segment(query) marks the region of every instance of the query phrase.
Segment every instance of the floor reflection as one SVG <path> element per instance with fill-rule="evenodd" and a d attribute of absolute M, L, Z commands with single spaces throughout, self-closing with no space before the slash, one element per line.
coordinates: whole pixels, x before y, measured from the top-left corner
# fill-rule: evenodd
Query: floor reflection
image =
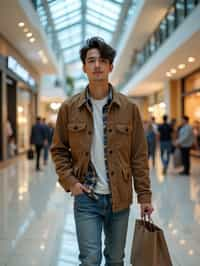
<path fill-rule="evenodd" d="M 34 170 L 34 162 L 28 161 L 24 158 L 19 158 L 14 164 L 3 170 L 0 170 L 0 266 L 27 266 L 31 265 L 42 266 L 78 266 L 78 249 L 75 231 L 75 226 L 73 216 L 73 199 L 70 195 L 65 193 L 57 182 L 57 178 L 52 163 L 45 167 L 42 172 L 36 173 Z M 153 191 L 153 199 L 155 208 L 155 212 L 153 216 L 154 222 L 163 228 L 168 243 L 174 266 L 199 266 L 200 256 L 199 246 L 200 240 L 200 175 L 199 162 L 194 161 L 192 175 L 189 177 L 180 176 L 170 167 L 168 174 L 163 177 L 159 157 L 156 163 L 156 169 L 151 169 L 151 176 Z M 129 261 L 135 218 L 139 216 L 139 205 L 132 204 L 127 238 L 125 266 L 130 266 Z"/>

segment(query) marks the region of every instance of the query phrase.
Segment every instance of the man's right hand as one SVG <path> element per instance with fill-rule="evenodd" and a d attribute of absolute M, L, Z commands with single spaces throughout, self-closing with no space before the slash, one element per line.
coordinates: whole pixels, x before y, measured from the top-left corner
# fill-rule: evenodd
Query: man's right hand
<path fill-rule="evenodd" d="M 70 190 L 73 196 L 76 196 L 85 192 L 88 193 L 91 191 L 82 184 L 78 182 L 76 183 L 71 187 L 70 186 Z"/>

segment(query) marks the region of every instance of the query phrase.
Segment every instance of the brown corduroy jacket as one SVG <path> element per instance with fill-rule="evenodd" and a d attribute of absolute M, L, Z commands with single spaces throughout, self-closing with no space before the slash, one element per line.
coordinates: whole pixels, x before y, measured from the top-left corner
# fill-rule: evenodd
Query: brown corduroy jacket
<path fill-rule="evenodd" d="M 151 192 L 148 165 L 146 139 L 145 139 L 143 127 L 139 112 L 136 105 L 124 95 L 117 92 L 113 89 L 113 99 L 109 108 L 107 126 L 107 137 L 108 145 L 107 152 L 110 187 L 112 196 L 112 205 L 113 211 L 118 211 L 129 207 L 132 202 L 132 179 L 139 203 L 151 203 Z M 56 124 L 51 151 L 61 186 L 68 192 L 70 187 L 77 182 L 83 183 L 85 174 L 87 173 L 91 147 L 93 130 L 93 119 L 90 110 L 85 103 L 86 99 L 85 95 L 86 90 L 65 101 L 60 108 Z"/>

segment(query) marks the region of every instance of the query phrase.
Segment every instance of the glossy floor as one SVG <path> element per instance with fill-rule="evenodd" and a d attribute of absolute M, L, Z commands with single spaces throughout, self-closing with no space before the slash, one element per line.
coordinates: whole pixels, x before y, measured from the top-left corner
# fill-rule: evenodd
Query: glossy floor
<path fill-rule="evenodd" d="M 5 169 L 0 170 L 0 266 L 78 266 L 78 249 L 76 239 L 74 222 L 73 217 L 73 198 L 64 192 L 56 182 L 57 178 L 52 163 L 44 167 L 43 171 L 39 172 L 35 172 L 33 162 L 21 157 L 14 163 Z M 172 257 L 174 266 L 200 266 L 200 261 L 200 165 L 199 161 L 192 161 L 192 173 L 190 177 L 182 176 L 177 175 L 173 169 L 169 169 L 169 173 L 164 177 L 161 173 L 161 168 L 159 160 L 157 160 L 156 169 L 151 169 L 151 175 L 153 191 L 153 199 L 155 210 L 153 217 L 155 223 L 159 224 L 164 229 L 166 237 Z M 135 203 L 131 209 L 126 249 L 126 266 L 130 265 L 129 261 L 131 244 L 135 217 L 139 217 L 139 208 Z"/>

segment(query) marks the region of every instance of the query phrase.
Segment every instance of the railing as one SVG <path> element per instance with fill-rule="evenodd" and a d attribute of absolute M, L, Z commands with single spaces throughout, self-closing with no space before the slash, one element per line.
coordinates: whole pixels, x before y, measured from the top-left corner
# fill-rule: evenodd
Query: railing
<path fill-rule="evenodd" d="M 169 8 L 167 13 L 151 36 L 149 38 L 141 50 L 136 52 L 133 56 L 131 65 L 130 70 L 126 75 L 125 79 L 124 84 L 120 84 L 119 89 L 123 87 L 127 82 L 127 80 L 128 80 L 134 76 L 138 71 L 149 59 L 173 33 L 175 30 L 196 7 L 200 2 L 200 0 L 176 0 Z"/>

